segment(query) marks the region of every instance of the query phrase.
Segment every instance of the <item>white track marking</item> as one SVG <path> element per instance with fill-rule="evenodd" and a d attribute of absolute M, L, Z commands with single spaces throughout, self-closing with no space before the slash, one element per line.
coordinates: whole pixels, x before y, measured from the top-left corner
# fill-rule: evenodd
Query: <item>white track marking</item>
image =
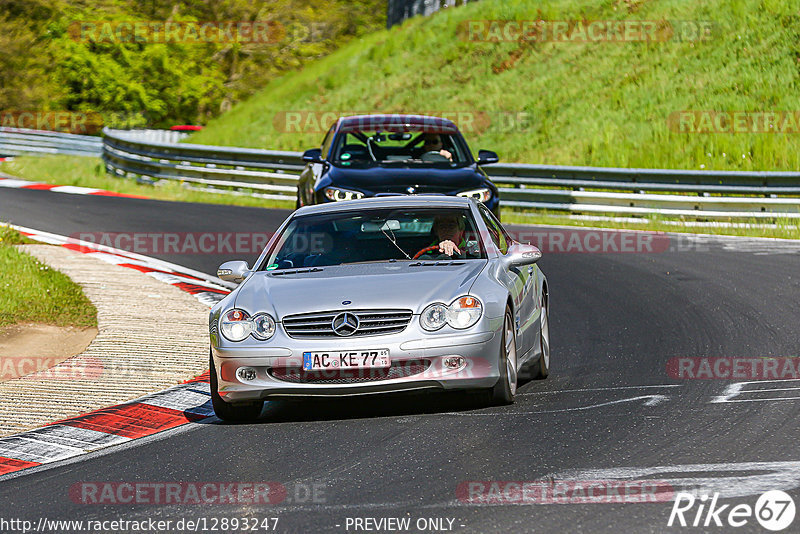
<path fill-rule="evenodd" d="M 796 387 L 781 388 L 769 389 L 771 388 L 757 389 L 745 389 L 745 386 L 751 384 L 764 384 L 777 383 L 784 384 L 792 382 L 800 382 L 800 379 L 785 379 L 781 380 L 765 380 L 738 382 L 730 385 L 726 387 L 722 394 L 713 398 L 710 403 L 758 402 L 773 401 L 800 400 L 800 397 L 778 397 L 750 399 L 750 398 L 732 400 L 736 397 L 751 393 L 768 393 L 774 391 L 791 391 L 800 392 L 800 384 Z"/>
<path fill-rule="evenodd" d="M 50 191 L 55 192 L 73 194 L 87 194 L 99 192 L 104 190 L 93 188 L 82 187 L 76 186 L 57 186 L 50 189 Z"/>
<path fill-rule="evenodd" d="M 452 415 L 468 417 L 483 416 L 487 417 L 510 416 L 537 414 L 560 413 L 566 412 L 588 410 L 618 404 L 644 400 L 644 406 L 654 406 L 667 401 L 670 397 L 663 395 L 645 395 L 635 397 L 611 401 L 585 406 L 561 409 L 553 410 L 533 411 L 494 413 L 476 413 L 448 412 L 442 415 Z"/>
<path fill-rule="evenodd" d="M 516 396 L 539 395 L 553 393 L 581 392 L 596 391 L 603 391 L 622 390 L 635 389 L 658 388 L 662 388 L 683 387 L 679 384 L 668 384 L 666 385 L 655 385 L 633 386 L 623 386 L 613 387 L 595 388 L 577 389 L 557 390 L 534 392 L 521 393 Z"/>
<path fill-rule="evenodd" d="M 29 181 L 14 179 L 2 179 L 0 182 L 0 187 L 14 188 L 18 188 L 31 185 L 37 184 L 37 182 L 33 182 Z"/>
<path fill-rule="evenodd" d="M 800 461 L 787 461 L 785 462 L 756 462 L 672 465 L 640 468 L 630 467 L 563 471 L 551 476 L 556 480 L 643 480 L 659 482 L 671 485 L 676 492 L 681 491 L 697 495 L 719 493 L 722 498 L 753 496 L 775 489 L 789 491 L 800 487 Z M 662 478 L 657 475 L 679 474 L 696 475 L 694 476 L 679 476 Z"/>

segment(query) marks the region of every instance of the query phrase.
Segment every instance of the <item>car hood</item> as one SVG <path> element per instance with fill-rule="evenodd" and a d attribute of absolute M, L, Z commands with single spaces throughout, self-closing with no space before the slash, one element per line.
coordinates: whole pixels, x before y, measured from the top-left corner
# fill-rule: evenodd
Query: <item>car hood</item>
<path fill-rule="evenodd" d="M 398 166 L 373 167 L 364 169 L 331 167 L 328 176 L 332 184 L 344 187 L 352 187 L 376 193 L 408 193 L 408 187 L 414 188 L 414 192 L 428 192 L 453 193 L 472 188 L 485 187 L 485 177 L 478 171 L 474 165 L 457 168 L 442 168 L 431 166 L 408 167 Z"/>
<path fill-rule="evenodd" d="M 282 271 L 260 271 L 253 274 L 242 284 L 237 293 L 235 306 L 252 314 L 260 312 L 271 312 L 279 322 L 284 316 L 302 313 L 350 309 L 388 308 L 397 309 L 410 309 L 417 315 L 431 302 L 443 302 L 448 304 L 457 297 L 466 294 L 474 281 L 486 264 L 487 260 L 471 260 L 451 265 L 413 265 L 406 262 L 345 265 L 321 268 L 315 272 L 309 269 L 287 270 L 296 274 L 276 274 Z M 343 301 L 351 301 L 347 306 Z"/>

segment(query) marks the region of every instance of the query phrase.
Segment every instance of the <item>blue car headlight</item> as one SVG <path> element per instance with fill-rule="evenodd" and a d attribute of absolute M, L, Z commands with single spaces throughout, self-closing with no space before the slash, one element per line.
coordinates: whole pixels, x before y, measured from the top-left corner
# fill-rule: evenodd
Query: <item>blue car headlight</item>
<path fill-rule="evenodd" d="M 490 189 L 486 188 L 477 189 L 460 192 L 456 195 L 458 196 L 470 198 L 474 198 L 484 203 L 492 198 L 492 193 Z"/>
<path fill-rule="evenodd" d="M 325 197 L 332 201 L 343 201 L 363 198 L 364 194 L 360 192 L 344 189 L 333 187 L 325 188 L 324 193 Z"/>

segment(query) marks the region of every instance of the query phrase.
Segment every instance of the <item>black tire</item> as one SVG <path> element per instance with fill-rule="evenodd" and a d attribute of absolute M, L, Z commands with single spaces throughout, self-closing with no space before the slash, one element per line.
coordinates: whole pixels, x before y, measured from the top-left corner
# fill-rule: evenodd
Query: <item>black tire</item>
<path fill-rule="evenodd" d="M 513 403 L 516 394 L 518 374 L 517 376 L 516 342 L 513 318 L 510 309 L 507 308 L 505 314 L 501 347 L 499 357 L 499 371 L 500 377 L 497 383 L 491 391 L 491 396 L 490 400 L 493 405 L 507 405 Z"/>
<path fill-rule="evenodd" d="M 245 422 L 254 420 L 258 418 L 263 408 L 263 401 L 257 401 L 245 403 L 232 404 L 225 401 L 218 395 L 218 378 L 214 363 L 213 357 L 210 356 L 210 361 L 209 365 L 210 373 L 210 386 L 212 405 L 216 416 L 223 420 L 233 422 Z"/>
<path fill-rule="evenodd" d="M 540 338 L 541 354 L 538 362 L 535 366 L 537 370 L 536 374 L 536 378 L 541 379 L 547 378 L 549 374 L 550 347 L 549 324 L 549 315 L 547 301 L 544 299 L 542 306 L 540 320 Z"/>

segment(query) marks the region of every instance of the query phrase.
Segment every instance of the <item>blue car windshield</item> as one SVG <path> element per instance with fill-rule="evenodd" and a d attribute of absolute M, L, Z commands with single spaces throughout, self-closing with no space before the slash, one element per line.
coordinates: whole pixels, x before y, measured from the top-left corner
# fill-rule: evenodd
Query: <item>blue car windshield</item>
<path fill-rule="evenodd" d="M 461 260 L 486 259 L 486 253 L 475 223 L 469 210 L 457 208 L 442 209 L 422 208 L 385 208 L 354 211 L 346 211 L 296 217 L 289 223 L 272 247 L 262 268 L 266 270 L 392 261 L 443 260 Z M 457 249 L 451 257 L 440 251 L 440 243 L 451 241 Z"/>
<path fill-rule="evenodd" d="M 463 166 L 471 163 L 466 144 L 457 133 L 440 133 L 428 131 L 407 131 L 397 132 L 363 131 L 344 131 L 337 136 L 330 159 L 334 165 L 345 167 L 358 167 L 404 165 L 423 165 L 441 167 Z"/>

